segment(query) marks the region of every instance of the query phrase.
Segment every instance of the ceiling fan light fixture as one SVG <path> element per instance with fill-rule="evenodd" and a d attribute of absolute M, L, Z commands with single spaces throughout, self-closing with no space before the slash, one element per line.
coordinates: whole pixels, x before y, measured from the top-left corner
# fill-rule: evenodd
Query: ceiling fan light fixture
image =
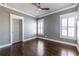
<path fill-rule="evenodd" d="M 40 10 L 42 9 L 38 8 L 39 11 L 42 11 Z"/>

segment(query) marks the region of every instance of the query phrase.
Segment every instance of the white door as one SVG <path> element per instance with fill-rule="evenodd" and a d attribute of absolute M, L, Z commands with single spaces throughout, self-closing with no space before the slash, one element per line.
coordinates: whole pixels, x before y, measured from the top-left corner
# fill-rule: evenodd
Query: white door
<path fill-rule="evenodd" d="M 22 20 L 18 19 L 13 19 L 12 22 L 12 43 L 14 43 L 22 41 Z"/>
<path fill-rule="evenodd" d="M 24 39 L 24 17 L 12 14 L 10 14 L 10 37 L 11 41 L 10 39 L 11 44 L 21 41 L 25 40 Z"/>

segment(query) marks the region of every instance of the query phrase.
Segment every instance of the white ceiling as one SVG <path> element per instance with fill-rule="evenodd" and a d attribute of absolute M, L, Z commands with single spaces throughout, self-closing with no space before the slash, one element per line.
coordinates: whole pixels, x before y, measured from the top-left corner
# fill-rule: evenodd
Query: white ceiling
<path fill-rule="evenodd" d="M 47 14 L 60 9 L 71 6 L 72 5 L 74 5 L 74 3 L 41 3 L 41 6 L 44 7 L 49 7 L 51 9 L 49 10 L 41 10 L 39 9 L 31 3 L 7 3 L 7 6 L 9 6 L 24 12 L 25 13 L 30 15 L 34 17 L 39 17 L 39 16 Z"/>

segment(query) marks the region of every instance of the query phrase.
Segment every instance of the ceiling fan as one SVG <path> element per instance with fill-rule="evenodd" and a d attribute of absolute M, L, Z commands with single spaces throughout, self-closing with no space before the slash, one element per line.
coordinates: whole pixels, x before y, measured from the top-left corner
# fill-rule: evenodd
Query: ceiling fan
<path fill-rule="evenodd" d="M 42 8 L 40 3 L 33 3 L 33 5 L 42 10 L 48 10 L 51 9 L 47 7 L 43 8 Z"/>

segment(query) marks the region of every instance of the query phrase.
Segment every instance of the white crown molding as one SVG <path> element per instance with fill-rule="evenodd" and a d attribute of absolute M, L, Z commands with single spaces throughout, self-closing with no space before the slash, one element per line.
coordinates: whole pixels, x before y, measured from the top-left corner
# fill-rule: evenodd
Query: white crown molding
<path fill-rule="evenodd" d="M 35 17 L 38 18 L 44 17 L 55 13 L 56 13 L 66 10 L 77 7 L 77 4 L 75 4 L 70 6 L 57 10 L 52 12 L 42 15 Z"/>
<path fill-rule="evenodd" d="M 4 5 L 0 3 L 0 6 L 4 7 L 8 9 L 16 11 L 29 16 L 34 17 L 35 17 L 35 16 L 24 12 L 15 8 L 8 6 L 6 5 L 8 4 L 4 4 Z"/>
<path fill-rule="evenodd" d="M 77 6 L 77 4 L 72 5 L 68 7 L 67 7 L 54 11 L 53 12 L 42 15 L 36 16 L 26 13 L 15 8 L 8 6 L 6 5 L 8 4 L 4 4 L 4 5 L 0 3 L 0 6 L 7 8 L 11 10 L 13 10 L 21 13 L 35 18 L 39 18 L 47 16 L 55 13 L 63 11 L 69 9 L 73 8 Z"/>

